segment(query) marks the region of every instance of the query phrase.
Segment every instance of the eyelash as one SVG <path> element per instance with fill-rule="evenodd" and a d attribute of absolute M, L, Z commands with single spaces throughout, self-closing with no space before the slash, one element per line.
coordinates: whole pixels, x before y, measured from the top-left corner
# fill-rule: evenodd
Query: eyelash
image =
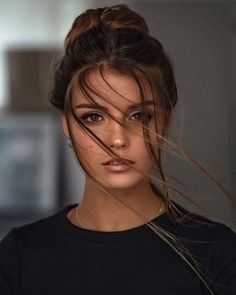
<path fill-rule="evenodd" d="M 89 123 L 97 123 L 101 121 L 87 121 L 88 118 L 94 115 L 97 116 L 103 117 L 99 114 L 94 112 L 90 112 L 92 113 L 88 113 L 83 115 L 78 119 L 80 119 L 84 122 Z M 153 117 L 153 113 L 149 112 L 146 112 L 147 117 L 148 116 L 147 120 L 148 119 L 149 122 Z M 146 113 L 140 111 L 135 113 L 131 116 L 131 117 L 138 114 L 144 114 Z M 142 120 L 137 120 L 140 121 Z"/>

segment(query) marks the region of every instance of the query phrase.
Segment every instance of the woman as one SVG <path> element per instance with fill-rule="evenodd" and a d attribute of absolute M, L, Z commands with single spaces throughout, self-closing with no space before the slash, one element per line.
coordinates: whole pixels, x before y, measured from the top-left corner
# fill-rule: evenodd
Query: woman
<path fill-rule="evenodd" d="M 78 204 L 68 206 L 53 216 L 12 230 L 0 244 L 0 294 L 42 294 L 47 295 L 58 294 L 159 294 L 178 295 L 191 294 L 196 295 L 205 294 L 236 295 L 236 236 L 230 228 L 189 212 L 170 199 L 170 193 L 175 190 L 168 184 L 162 165 L 162 150 L 167 151 L 171 143 L 166 137 L 177 100 L 177 92 L 172 67 L 159 41 L 149 35 L 147 26 L 142 17 L 123 5 L 111 7 L 87 10 L 76 18 L 65 40 L 65 53 L 57 68 L 51 102 L 62 112 L 62 125 L 69 144 L 85 174 L 86 182 L 82 201 Z"/>

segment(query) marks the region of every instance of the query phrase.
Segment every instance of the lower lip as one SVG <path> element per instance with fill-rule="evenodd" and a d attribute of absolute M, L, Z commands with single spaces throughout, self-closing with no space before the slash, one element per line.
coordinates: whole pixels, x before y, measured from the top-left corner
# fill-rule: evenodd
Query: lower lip
<path fill-rule="evenodd" d="M 129 166 L 125 165 L 126 164 L 116 165 L 109 164 L 105 165 L 106 168 L 107 169 L 112 172 L 125 172 L 125 171 L 129 170 Z"/>

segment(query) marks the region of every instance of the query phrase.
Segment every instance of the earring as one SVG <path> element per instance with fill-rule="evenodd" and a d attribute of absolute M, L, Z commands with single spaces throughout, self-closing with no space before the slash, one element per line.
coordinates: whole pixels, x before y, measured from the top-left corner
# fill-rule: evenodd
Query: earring
<path fill-rule="evenodd" d="M 72 143 L 70 139 L 68 139 L 67 143 L 70 148 L 73 148 Z"/>

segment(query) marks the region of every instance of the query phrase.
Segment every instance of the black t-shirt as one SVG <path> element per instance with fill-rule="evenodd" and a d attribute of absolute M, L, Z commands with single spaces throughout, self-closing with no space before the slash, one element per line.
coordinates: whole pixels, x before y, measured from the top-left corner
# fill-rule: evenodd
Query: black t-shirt
<path fill-rule="evenodd" d="M 82 229 L 75 226 L 66 218 L 67 212 L 75 205 L 71 205 L 52 216 L 27 225 L 12 229 L 0 244 L 0 295 L 66 295 L 70 294 L 83 295 L 101 294 L 106 295 L 149 295 L 153 294 L 172 295 L 198 295 L 211 294 L 193 270 L 169 245 L 158 236 L 145 224 L 128 230 L 112 232 L 105 232 Z M 216 295 L 236 295 L 236 234 L 228 227 L 220 223 L 211 221 L 206 223 L 191 222 L 183 226 L 175 224 L 165 213 L 153 220 L 158 225 L 181 237 L 184 244 L 199 264 L 200 270 L 204 271 L 206 280 Z M 183 212 L 187 212 L 180 206 Z"/>

